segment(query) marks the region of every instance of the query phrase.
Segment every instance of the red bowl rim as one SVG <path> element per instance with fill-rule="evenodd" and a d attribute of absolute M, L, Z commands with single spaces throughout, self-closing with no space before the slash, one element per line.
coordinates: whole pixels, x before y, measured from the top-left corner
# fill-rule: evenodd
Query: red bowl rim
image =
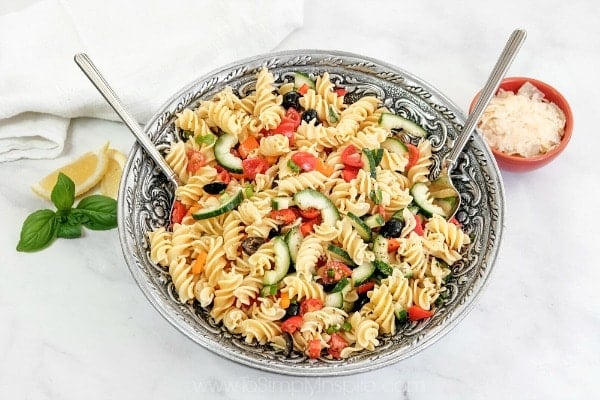
<path fill-rule="evenodd" d="M 531 157 L 525 157 L 517 155 L 509 155 L 489 146 L 495 156 L 501 157 L 508 162 L 526 164 L 530 163 L 534 164 L 538 162 L 553 158 L 564 149 L 570 140 L 572 135 L 573 125 L 573 115 L 569 104 L 565 97 L 554 87 L 540 80 L 532 78 L 520 76 L 504 78 L 500 84 L 499 88 L 508 83 L 512 83 L 521 82 L 521 83 L 530 82 L 545 94 L 552 91 L 553 96 L 559 100 L 553 102 L 565 113 L 565 126 L 563 135 L 559 144 L 549 151 L 543 154 Z M 469 112 L 471 112 L 481 92 L 480 90 L 473 99 L 469 107 Z"/>

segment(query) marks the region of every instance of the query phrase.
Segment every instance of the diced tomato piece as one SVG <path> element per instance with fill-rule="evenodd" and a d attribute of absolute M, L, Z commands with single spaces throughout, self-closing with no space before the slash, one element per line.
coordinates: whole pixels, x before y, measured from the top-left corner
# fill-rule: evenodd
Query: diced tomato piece
<path fill-rule="evenodd" d="M 188 161 L 187 165 L 186 170 L 191 173 L 195 173 L 199 169 L 206 164 L 206 159 L 205 155 L 201 152 L 196 150 L 191 149 L 186 152 Z"/>
<path fill-rule="evenodd" d="M 311 359 L 315 359 L 319 357 L 320 356 L 322 347 L 321 348 L 321 343 L 320 339 L 313 339 L 308 342 L 307 354 Z"/>
<path fill-rule="evenodd" d="M 418 215 L 415 215 L 416 225 L 413 231 L 419 235 L 419 236 L 423 236 L 424 232 L 423 227 L 423 220 L 420 214 L 416 214 Z"/>
<path fill-rule="evenodd" d="M 334 90 L 337 95 L 337 96 L 341 97 L 345 95 L 346 93 L 346 89 L 342 87 L 338 87 L 334 88 Z"/>
<path fill-rule="evenodd" d="M 333 358 L 337 359 L 341 359 L 341 352 L 344 348 L 348 347 L 348 343 L 341 335 L 337 333 L 333 333 L 330 337 L 328 352 Z"/>
<path fill-rule="evenodd" d="M 419 158 L 420 154 L 418 147 L 413 145 L 409 143 L 405 144 L 407 148 L 409 153 L 409 157 L 408 162 L 405 168 L 407 170 L 409 169 L 416 164 Z"/>
<path fill-rule="evenodd" d="M 299 214 L 305 219 L 309 220 L 317 218 L 322 215 L 321 214 L 321 210 L 315 208 L 309 207 L 311 208 L 303 209 L 298 209 Z"/>
<path fill-rule="evenodd" d="M 343 149 L 341 156 L 342 162 L 347 166 L 361 168 L 363 165 L 360 153 L 354 145 L 348 145 Z"/>
<path fill-rule="evenodd" d="M 400 246 L 400 241 L 396 238 L 389 238 L 388 241 L 388 245 L 387 252 L 389 253 L 393 253 L 397 251 Z"/>
<path fill-rule="evenodd" d="M 296 315 L 298 316 L 294 316 L 290 317 L 284 321 L 283 322 L 281 326 L 281 330 L 284 332 L 290 333 L 291 334 L 300 329 L 303 323 L 303 319 L 302 316 Z"/>
<path fill-rule="evenodd" d="M 342 170 L 342 175 L 343 179 L 347 182 L 349 182 L 356 178 L 358 174 L 358 172 L 360 168 L 352 167 L 347 167 Z"/>
<path fill-rule="evenodd" d="M 324 284 L 329 284 L 337 282 L 343 278 L 348 277 L 352 274 L 352 270 L 345 264 L 339 261 L 329 260 L 326 264 L 318 269 L 317 272 Z"/>
<path fill-rule="evenodd" d="M 298 216 L 292 209 L 288 208 L 287 209 L 275 210 L 270 211 L 267 215 L 268 217 L 278 221 L 282 222 L 282 224 L 286 225 L 290 224 L 296 220 Z"/>
<path fill-rule="evenodd" d="M 374 288 L 375 284 L 374 282 L 370 281 L 368 281 L 358 286 L 356 289 L 357 294 L 362 294 L 366 293 Z"/>
<path fill-rule="evenodd" d="M 171 218 L 171 223 L 180 223 L 187 212 L 187 208 L 186 207 L 181 201 L 177 200 L 175 200 L 173 207 Z"/>
<path fill-rule="evenodd" d="M 310 298 L 302 301 L 300 307 L 300 315 L 304 315 L 308 312 L 316 311 L 322 309 L 324 304 L 322 300 L 318 298 Z"/>
<path fill-rule="evenodd" d="M 309 88 L 308 84 L 305 83 L 299 87 L 297 91 L 299 93 L 302 95 L 304 95 L 308 92 Z"/>
<path fill-rule="evenodd" d="M 300 231 L 304 237 L 308 235 L 314 231 L 314 225 L 318 223 L 316 219 L 314 220 L 309 220 L 302 223 L 301 223 L 300 227 Z"/>
<path fill-rule="evenodd" d="M 301 121 L 301 117 L 298 111 L 291 107 L 285 112 L 284 119 L 287 121 L 293 121 L 295 124 L 295 128 L 296 128 L 300 125 Z"/>
<path fill-rule="evenodd" d="M 317 162 L 317 158 L 312 154 L 308 152 L 301 151 L 295 153 L 291 156 L 291 160 L 297 165 L 304 171 L 309 172 L 314 170 Z"/>
<path fill-rule="evenodd" d="M 230 182 L 231 178 L 231 174 L 226 170 L 222 169 L 221 171 L 217 173 L 217 175 L 215 179 L 215 181 L 222 182 L 227 184 Z"/>
<path fill-rule="evenodd" d="M 411 321 L 416 321 L 427 318 L 431 317 L 433 314 L 433 312 L 428 310 L 424 310 L 424 309 L 416 305 L 415 305 L 408 307 L 407 312 L 408 312 L 408 316 Z"/>
<path fill-rule="evenodd" d="M 249 158 L 242 160 L 242 165 L 244 177 L 248 179 L 255 179 L 257 173 L 264 173 L 269 167 L 268 162 L 264 158 L 260 157 L 256 157 L 254 158 Z"/>
<path fill-rule="evenodd" d="M 238 147 L 238 151 L 241 157 L 243 158 L 247 158 L 251 151 L 259 147 L 259 143 L 255 136 L 248 136 Z"/>
<path fill-rule="evenodd" d="M 461 226 L 460 222 L 454 217 L 453 217 L 448 221 L 451 223 L 459 227 Z"/>

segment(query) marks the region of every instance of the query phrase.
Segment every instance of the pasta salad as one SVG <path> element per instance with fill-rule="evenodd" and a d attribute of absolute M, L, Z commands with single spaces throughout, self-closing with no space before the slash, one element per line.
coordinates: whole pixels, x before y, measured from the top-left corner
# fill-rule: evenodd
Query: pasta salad
<path fill-rule="evenodd" d="M 172 144 L 165 158 L 183 183 L 177 189 L 170 229 L 162 227 L 148 233 L 151 261 L 167 269 L 180 302 L 198 302 L 215 321 L 250 344 L 270 345 L 288 355 L 301 353 L 309 357 L 345 358 L 356 352 L 375 350 L 382 335 L 393 335 L 402 328 L 402 324 L 431 317 L 446 294 L 445 281 L 471 241 L 456 220 L 445 219 L 456 198 L 428 179 L 433 155 L 426 131 L 414 122 L 397 115 L 381 106 L 381 99 L 366 95 L 349 105 L 344 101 L 346 89 L 335 85 L 327 72 L 316 78 L 297 72 L 292 82 L 276 84 L 273 74 L 266 67 L 258 72 L 255 90 L 241 98 L 228 86 L 214 97 L 178 114 L 175 124 L 183 139 Z M 411 142 L 403 141 L 399 132 L 410 134 Z"/>

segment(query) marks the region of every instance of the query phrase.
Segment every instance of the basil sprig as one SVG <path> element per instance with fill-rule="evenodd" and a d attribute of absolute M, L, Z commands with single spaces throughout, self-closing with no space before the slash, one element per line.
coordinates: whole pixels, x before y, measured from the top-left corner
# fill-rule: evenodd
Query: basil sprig
<path fill-rule="evenodd" d="M 115 199 L 101 195 L 91 195 L 84 198 L 73 208 L 75 200 L 75 184 L 66 174 L 59 173 L 58 179 L 51 193 L 51 200 L 57 211 L 46 209 L 35 211 L 26 218 L 21 229 L 19 242 L 16 249 L 22 252 L 32 252 L 46 248 L 57 238 L 78 238 L 82 236 L 82 226 L 92 230 L 106 230 L 115 228 L 117 224 L 117 203 Z"/>

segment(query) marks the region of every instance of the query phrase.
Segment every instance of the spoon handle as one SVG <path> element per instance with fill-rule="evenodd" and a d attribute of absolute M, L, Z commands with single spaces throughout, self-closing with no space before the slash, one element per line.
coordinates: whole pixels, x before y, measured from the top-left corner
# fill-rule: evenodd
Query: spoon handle
<path fill-rule="evenodd" d="M 86 53 L 78 53 L 73 57 L 76 63 L 92 83 L 114 110 L 136 138 L 138 142 L 159 167 L 170 181 L 177 183 L 177 176 L 171 168 L 135 119 L 126 109 L 122 102 Z"/>
<path fill-rule="evenodd" d="M 475 105 L 453 147 L 448 154 L 446 158 L 446 164 L 448 169 L 452 169 L 465 146 L 471 134 L 475 128 L 488 104 L 496 92 L 509 67 L 512 63 L 516 55 L 523 43 L 526 37 L 526 30 L 518 29 L 513 31 L 506 44 L 487 81 L 481 92 Z"/>

